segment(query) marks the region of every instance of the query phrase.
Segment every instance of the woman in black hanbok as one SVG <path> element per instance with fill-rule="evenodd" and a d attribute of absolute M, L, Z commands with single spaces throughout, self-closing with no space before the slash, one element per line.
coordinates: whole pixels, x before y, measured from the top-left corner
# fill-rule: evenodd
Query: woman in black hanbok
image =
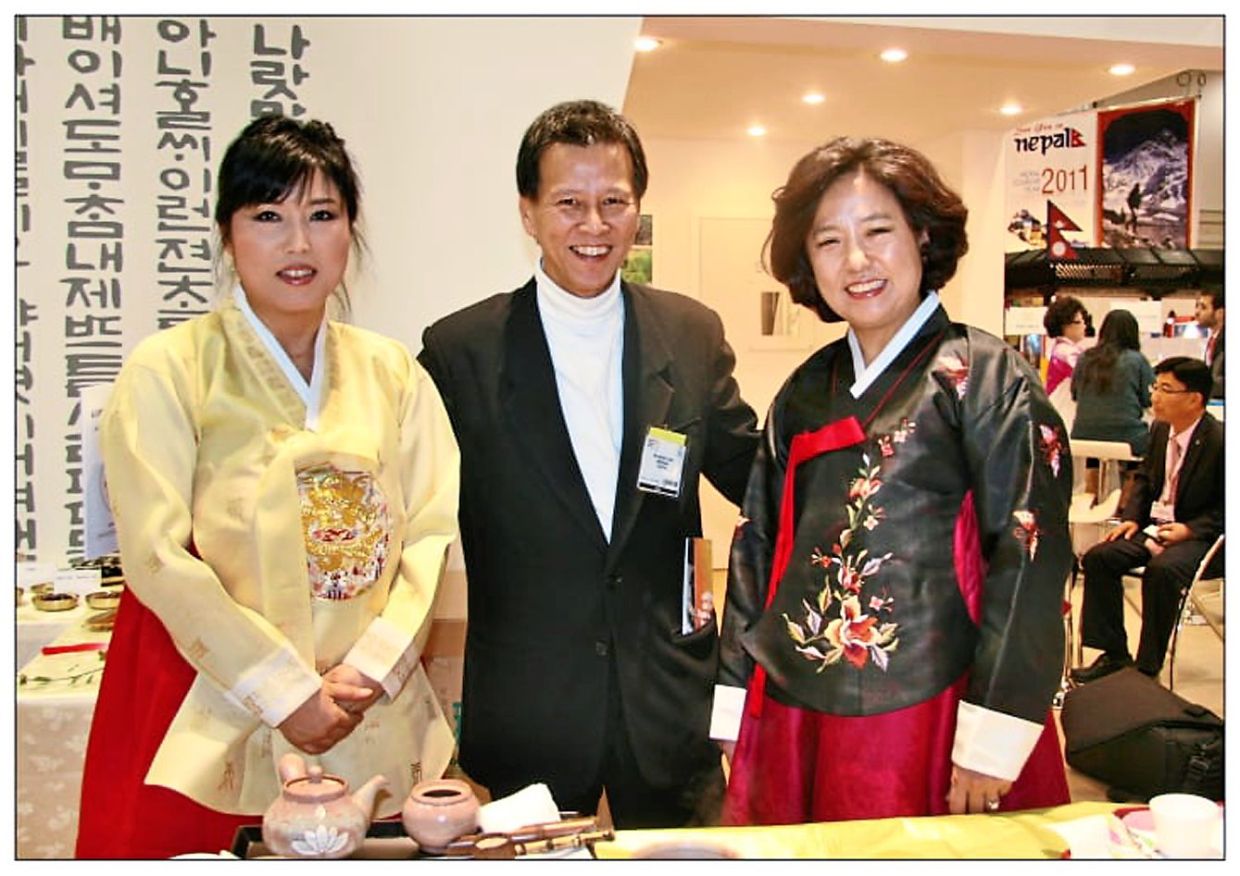
<path fill-rule="evenodd" d="M 935 291 L 952 276 L 966 246 L 966 208 L 921 154 L 888 141 L 839 138 L 803 157 L 775 197 L 776 215 L 768 244 L 772 273 L 825 321 L 846 320 L 848 335 L 814 354 L 788 378 L 771 407 L 732 549 L 714 735 L 724 737 L 728 701 L 742 713 L 724 815 L 728 823 L 781 823 L 1010 810 L 1067 803 L 1068 792 L 1050 705 L 1062 671 L 1062 590 L 1072 556 L 1066 520 L 1073 474 L 1064 428 L 1035 374 L 1014 350 L 990 334 L 949 320 Z"/>

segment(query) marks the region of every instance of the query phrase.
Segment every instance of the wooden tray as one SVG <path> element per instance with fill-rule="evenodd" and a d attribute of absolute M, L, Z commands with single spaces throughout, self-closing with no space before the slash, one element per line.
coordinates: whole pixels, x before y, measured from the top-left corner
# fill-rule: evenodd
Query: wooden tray
<path fill-rule="evenodd" d="M 418 843 L 406 835 L 402 823 L 398 820 L 372 822 L 362 845 L 351 857 L 352 859 L 403 860 L 420 857 Z M 262 840 L 261 825 L 239 827 L 230 851 L 239 858 L 250 859 L 275 857 Z"/>

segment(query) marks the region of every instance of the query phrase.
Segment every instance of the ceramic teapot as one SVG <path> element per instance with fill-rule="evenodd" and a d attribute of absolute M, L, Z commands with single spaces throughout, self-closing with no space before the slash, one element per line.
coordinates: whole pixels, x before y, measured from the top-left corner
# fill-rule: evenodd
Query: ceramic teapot
<path fill-rule="evenodd" d="M 277 769 L 283 784 L 282 795 L 274 801 L 263 816 L 262 835 L 264 843 L 274 854 L 294 858 L 317 858 L 332 859 L 346 857 L 358 848 L 364 839 L 371 819 L 377 792 L 389 784 L 384 776 L 376 775 L 350 796 L 347 781 L 340 777 L 326 774 L 318 764 L 307 768 L 302 756 L 289 752 L 280 759 Z"/>

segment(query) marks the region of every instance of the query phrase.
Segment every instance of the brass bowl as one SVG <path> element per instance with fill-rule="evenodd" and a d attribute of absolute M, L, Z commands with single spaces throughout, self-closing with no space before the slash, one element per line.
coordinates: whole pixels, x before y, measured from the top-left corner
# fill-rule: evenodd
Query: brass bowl
<path fill-rule="evenodd" d="M 54 587 L 52 582 L 43 582 L 31 585 L 30 590 L 32 596 L 47 595 L 53 593 Z"/>
<path fill-rule="evenodd" d="M 24 602 L 24 588 L 17 586 L 16 589 L 16 606 L 20 607 Z"/>
<path fill-rule="evenodd" d="M 90 616 L 83 621 L 83 625 L 86 630 L 94 632 L 100 632 L 111 631 L 114 627 L 117 614 L 115 609 L 100 612 Z"/>
<path fill-rule="evenodd" d="M 32 601 L 36 609 L 43 611 L 54 612 L 71 610 L 77 606 L 79 600 L 77 595 L 66 593 L 35 594 Z"/>
<path fill-rule="evenodd" d="M 86 595 L 86 604 L 92 609 L 100 611 L 114 609 L 119 605 L 122 591 L 118 589 L 112 590 L 102 590 L 93 592 Z"/>

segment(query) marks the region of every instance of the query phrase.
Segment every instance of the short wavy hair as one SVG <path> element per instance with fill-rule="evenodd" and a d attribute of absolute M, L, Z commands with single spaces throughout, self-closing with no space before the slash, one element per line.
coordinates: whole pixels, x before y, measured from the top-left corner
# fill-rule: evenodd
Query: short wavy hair
<path fill-rule="evenodd" d="M 922 247 L 923 267 L 920 291 L 923 298 L 929 291 L 941 288 L 955 273 L 958 261 L 967 251 L 966 223 L 968 212 L 960 197 L 944 183 L 931 162 L 917 150 L 884 139 L 839 137 L 803 156 L 793 168 L 785 185 L 774 191 L 775 217 L 763 251 L 768 271 L 788 288 L 794 301 L 815 311 L 825 323 L 842 320 L 827 304 L 817 286 L 807 251 L 807 240 L 820 199 L 834 182 L 858 170 L 887 187 L 901 204 L 906 220 L 916 234 L 926 231 L 929 241 Z"/>
<path fill-rule="evenodd" d="M 1082 302 L 1076 297 L 1069 295 L 1057 295 L 1047 308 L 1044 316 L 1043 323 L 1049 337 L 1053 338 L 1063 336 L 1065 327 L 1074 322 L 1079 313 L 1084 321 L 1088 313 Z"/>

